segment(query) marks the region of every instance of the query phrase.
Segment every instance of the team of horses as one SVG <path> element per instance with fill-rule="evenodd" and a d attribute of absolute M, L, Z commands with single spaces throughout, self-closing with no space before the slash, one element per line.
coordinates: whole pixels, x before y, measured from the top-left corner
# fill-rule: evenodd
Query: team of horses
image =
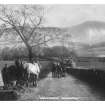
<path fill-rule="evenodd" d="M 14 64 L 10 66 L 9 67 L 6 63 L 5 66 L 2 70 L 2 75 L 5 89 L 6 88 L 7 88 L 12 85 L 13 86 L 20 85 L 24 85 L 29 86 L 30 81 L 33 85 L 33 86 L 37 86 L 37 83 L 40 71 L 41 66 L 40 65 L 38 61 L 34 61 L 30 63 L 31 62 L 25 62 L 21 60 L 15 60 Z"/>

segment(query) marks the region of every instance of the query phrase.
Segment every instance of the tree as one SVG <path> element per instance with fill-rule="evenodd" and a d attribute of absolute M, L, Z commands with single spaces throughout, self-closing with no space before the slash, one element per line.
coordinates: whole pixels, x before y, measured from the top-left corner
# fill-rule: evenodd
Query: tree
<path fill-rule="evenodd" d="M 11 57 L 12 53 L 10 53 L 10 48 L 8 47 L 4 47 L 6 48 L 2 49 L 2 51 L 0 55 L 1 55 L 3 60 L 9 60 Z"/>
<path fill-rule="evenodd" d="M 43 22 L 44 8 L 40 7 L 42 6 L 36 5 L 1 5 L 0 8 L 0 19 L 2 22 L 1 21 L 2 29 L 1 34 L 9 28 L 13 29 L 20 38 L 20 41 L 22 44 L 23 42 L 26 47 L 28 51 L 29 60 L 31 61 L 33 56 L 32 49 L 33 46 L 35 46 L 43 44 L 51 40 L 51 38 L 50 38 L 46 40 L 45 35 L 40 34 L 36 33 L 35 32 L 35 31 L 42 23 Z"/>

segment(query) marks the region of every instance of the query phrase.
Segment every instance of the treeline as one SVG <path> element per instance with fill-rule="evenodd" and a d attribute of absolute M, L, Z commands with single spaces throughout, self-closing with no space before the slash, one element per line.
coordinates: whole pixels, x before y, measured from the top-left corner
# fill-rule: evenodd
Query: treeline
<path fill-rule="evenodd" d="M 35 56 L 42 57 L 53 57 L 64 56 L 68 57 L 66 56 L 71 56 L 71 55 L 75 53 L 73 52 L 72 52 L 65 47 L 61 46 L 54 46 L 56 47 L 52 47 L 48 48 L 50 47 L 37 48 L 33 48 L 33 57 L 37 57 Z M 28 58 L 28 52 L 26 48 L 21 48 L 23 47 L 19 48 L 14 48 L 10 49 L 9 47 L 5 47 L 4 50 L 3 48 L 0 54 L 0 58 L 3 60 L 12 60 L 16 58 Z"/>

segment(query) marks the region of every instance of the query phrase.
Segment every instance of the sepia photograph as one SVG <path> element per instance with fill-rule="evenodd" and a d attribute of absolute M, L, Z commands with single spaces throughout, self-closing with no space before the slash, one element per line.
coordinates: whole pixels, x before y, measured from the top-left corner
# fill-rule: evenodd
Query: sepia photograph
<path fill-rule="evenodd" d="M 0 4 L 0 101 L 105 101 L 105 4 Z"/>

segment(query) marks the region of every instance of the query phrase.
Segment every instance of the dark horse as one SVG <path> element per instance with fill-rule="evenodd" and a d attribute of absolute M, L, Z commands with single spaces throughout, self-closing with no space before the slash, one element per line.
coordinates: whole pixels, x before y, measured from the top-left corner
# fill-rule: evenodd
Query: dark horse
<path fill-rule="evenodd" d="M 24 80 L 25 82 L 25 75 L 24 77 L 25 73 L 25 70 L 23 69 L 22 62 L 18 61 L 20 60 L 15 60 L 15 61 L 14 65 L 8 66 L 8 68 L 6 63 L 4 67 L 2 70 L 2 74 L 4 85 L 4 87 L 9 87 L 10 85 L 15 86 L 18 84 L 21 84 Z"/>
<path fill-rule="evenodd" d="M 24 84 L 27 79 L 26 80 L 27 76 L 27 73 L 23 66 L 22 60 L 16 59 L 15 62 L 16 71 L 17 81 L 18 84 L 22 84 L 20 83 Z"/>
<path fill-rule="evenodd" d="M 7 64 L 5 64 L 5 66 L 2 70 L 2 74 L 4 85 L 4 87 L 9 87 L 11 84 L 12 86 L 16 85 L 17 77 L 17 71 L 16 66 L 12 65 L 8 67 L 7 68 Z"/>

